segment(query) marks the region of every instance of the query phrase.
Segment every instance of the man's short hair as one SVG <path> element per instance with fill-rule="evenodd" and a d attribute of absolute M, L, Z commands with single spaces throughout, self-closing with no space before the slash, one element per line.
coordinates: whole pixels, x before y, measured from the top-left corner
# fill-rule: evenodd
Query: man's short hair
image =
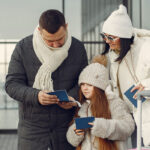
<path fill-rule="evenodd" d="M 48 10 L 42 13 L 39 20 L 39 26 L 43 29 L 44 29 L 48 32 L 52 34 L 58 31 L 61 26 L 64 26 L 65 28 L 65 18 L 63 14 L 59 11 L 58 10 L 50 9 L 52 10 Z"/>

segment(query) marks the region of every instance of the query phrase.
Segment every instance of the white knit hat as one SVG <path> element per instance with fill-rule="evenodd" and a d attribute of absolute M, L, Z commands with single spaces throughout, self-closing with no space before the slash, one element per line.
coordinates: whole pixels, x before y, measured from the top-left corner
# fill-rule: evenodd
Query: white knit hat
<path fill-rule="evenodd" d="M 97 63 L 93 63 L 84 68 L 79 77 L 79 81 L 78 82 L 79 84 L 84 83 L 86 83 L 92 85 L 101 89 L 105 91 L 106 88 L 109 82 L 108 73 L 108 71 L 104 65 Z"/>
<path fill-rule="evenodd" d="M 114 11 L 114 12 L 111 13 L 111 14 L 104 23 L 102 28 L 102 32 L 112 35 L 122 38 L 131 38 L 133 34 L 133 27 L 130 19 L 127 13 L 126 7 L 125 6 L 121 4 L 119 7 L 119 9 Z"/>

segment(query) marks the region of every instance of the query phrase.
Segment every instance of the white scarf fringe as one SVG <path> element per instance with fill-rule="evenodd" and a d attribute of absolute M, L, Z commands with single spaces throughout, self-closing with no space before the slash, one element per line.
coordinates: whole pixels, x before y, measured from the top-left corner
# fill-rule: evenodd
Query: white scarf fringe
<path fill-rule="evenodd" d="M 53 83 L 52 78 L 51 76 L 54 71 L 58 68 L 67 57 L 68 55 L 68 51 L 71 45 L 72 39 L 70 34 L 68 34 L 67 39 L 65 43 L 62 47 L 56 48 L 54 48 L 48 47 L 42 38 L 39 29 L 38 31 L 38 27 L 36 27 L 36 28 L 33 35 L 33 47 L 36 54 L 38 58 L 41 62 L 42 64 L 37 73 L 35 79 L 33 86 L 33 88 L 36 88 L 42 90 L 54 91 L 53 87 Z"/>

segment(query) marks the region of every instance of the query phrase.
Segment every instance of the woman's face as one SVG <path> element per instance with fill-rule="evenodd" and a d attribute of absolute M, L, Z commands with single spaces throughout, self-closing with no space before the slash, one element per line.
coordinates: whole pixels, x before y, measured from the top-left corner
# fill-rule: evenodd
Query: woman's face
<path fill-rule="evenodd" d="M 89 99 L 89 101 L 92 97 L 93 92 L 94 88 L 95 87 L 89 84 L 83 83 L 81 85 L 81 90 L 86 99 Z"/>
<path fill-rule="evenodd" d="M 103 38 L 108 45 L 109 43 L 110 49 L 115 50 L 120 50 L 120 38 L 115 36 L 104 33 L 103 36 Z"/>

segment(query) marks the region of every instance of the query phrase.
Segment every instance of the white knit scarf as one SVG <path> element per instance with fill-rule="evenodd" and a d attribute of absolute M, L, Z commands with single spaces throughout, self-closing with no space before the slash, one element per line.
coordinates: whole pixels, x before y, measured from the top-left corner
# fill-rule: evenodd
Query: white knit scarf
<path fill-rule="evenodd" d="M 68 33 L 67 39 L 65 43 L 62 47 L 56 48 L 49 47 L 43 40 L 39 30 L 38 31 L 38 27 L 37 26 L 33 34 L 33 46 L 35 53 L 42 64 L 39 69 L 36 75 L 35 80 L 33 86 L 33 88 L 35 88 L 43 90 L 53 91 L 53 83 L 52 78 L 51 76 L 54 71 L 58 68 L 67 57 L 68 55 L 68 51 L 71 45 L 71 35 Z"/>

